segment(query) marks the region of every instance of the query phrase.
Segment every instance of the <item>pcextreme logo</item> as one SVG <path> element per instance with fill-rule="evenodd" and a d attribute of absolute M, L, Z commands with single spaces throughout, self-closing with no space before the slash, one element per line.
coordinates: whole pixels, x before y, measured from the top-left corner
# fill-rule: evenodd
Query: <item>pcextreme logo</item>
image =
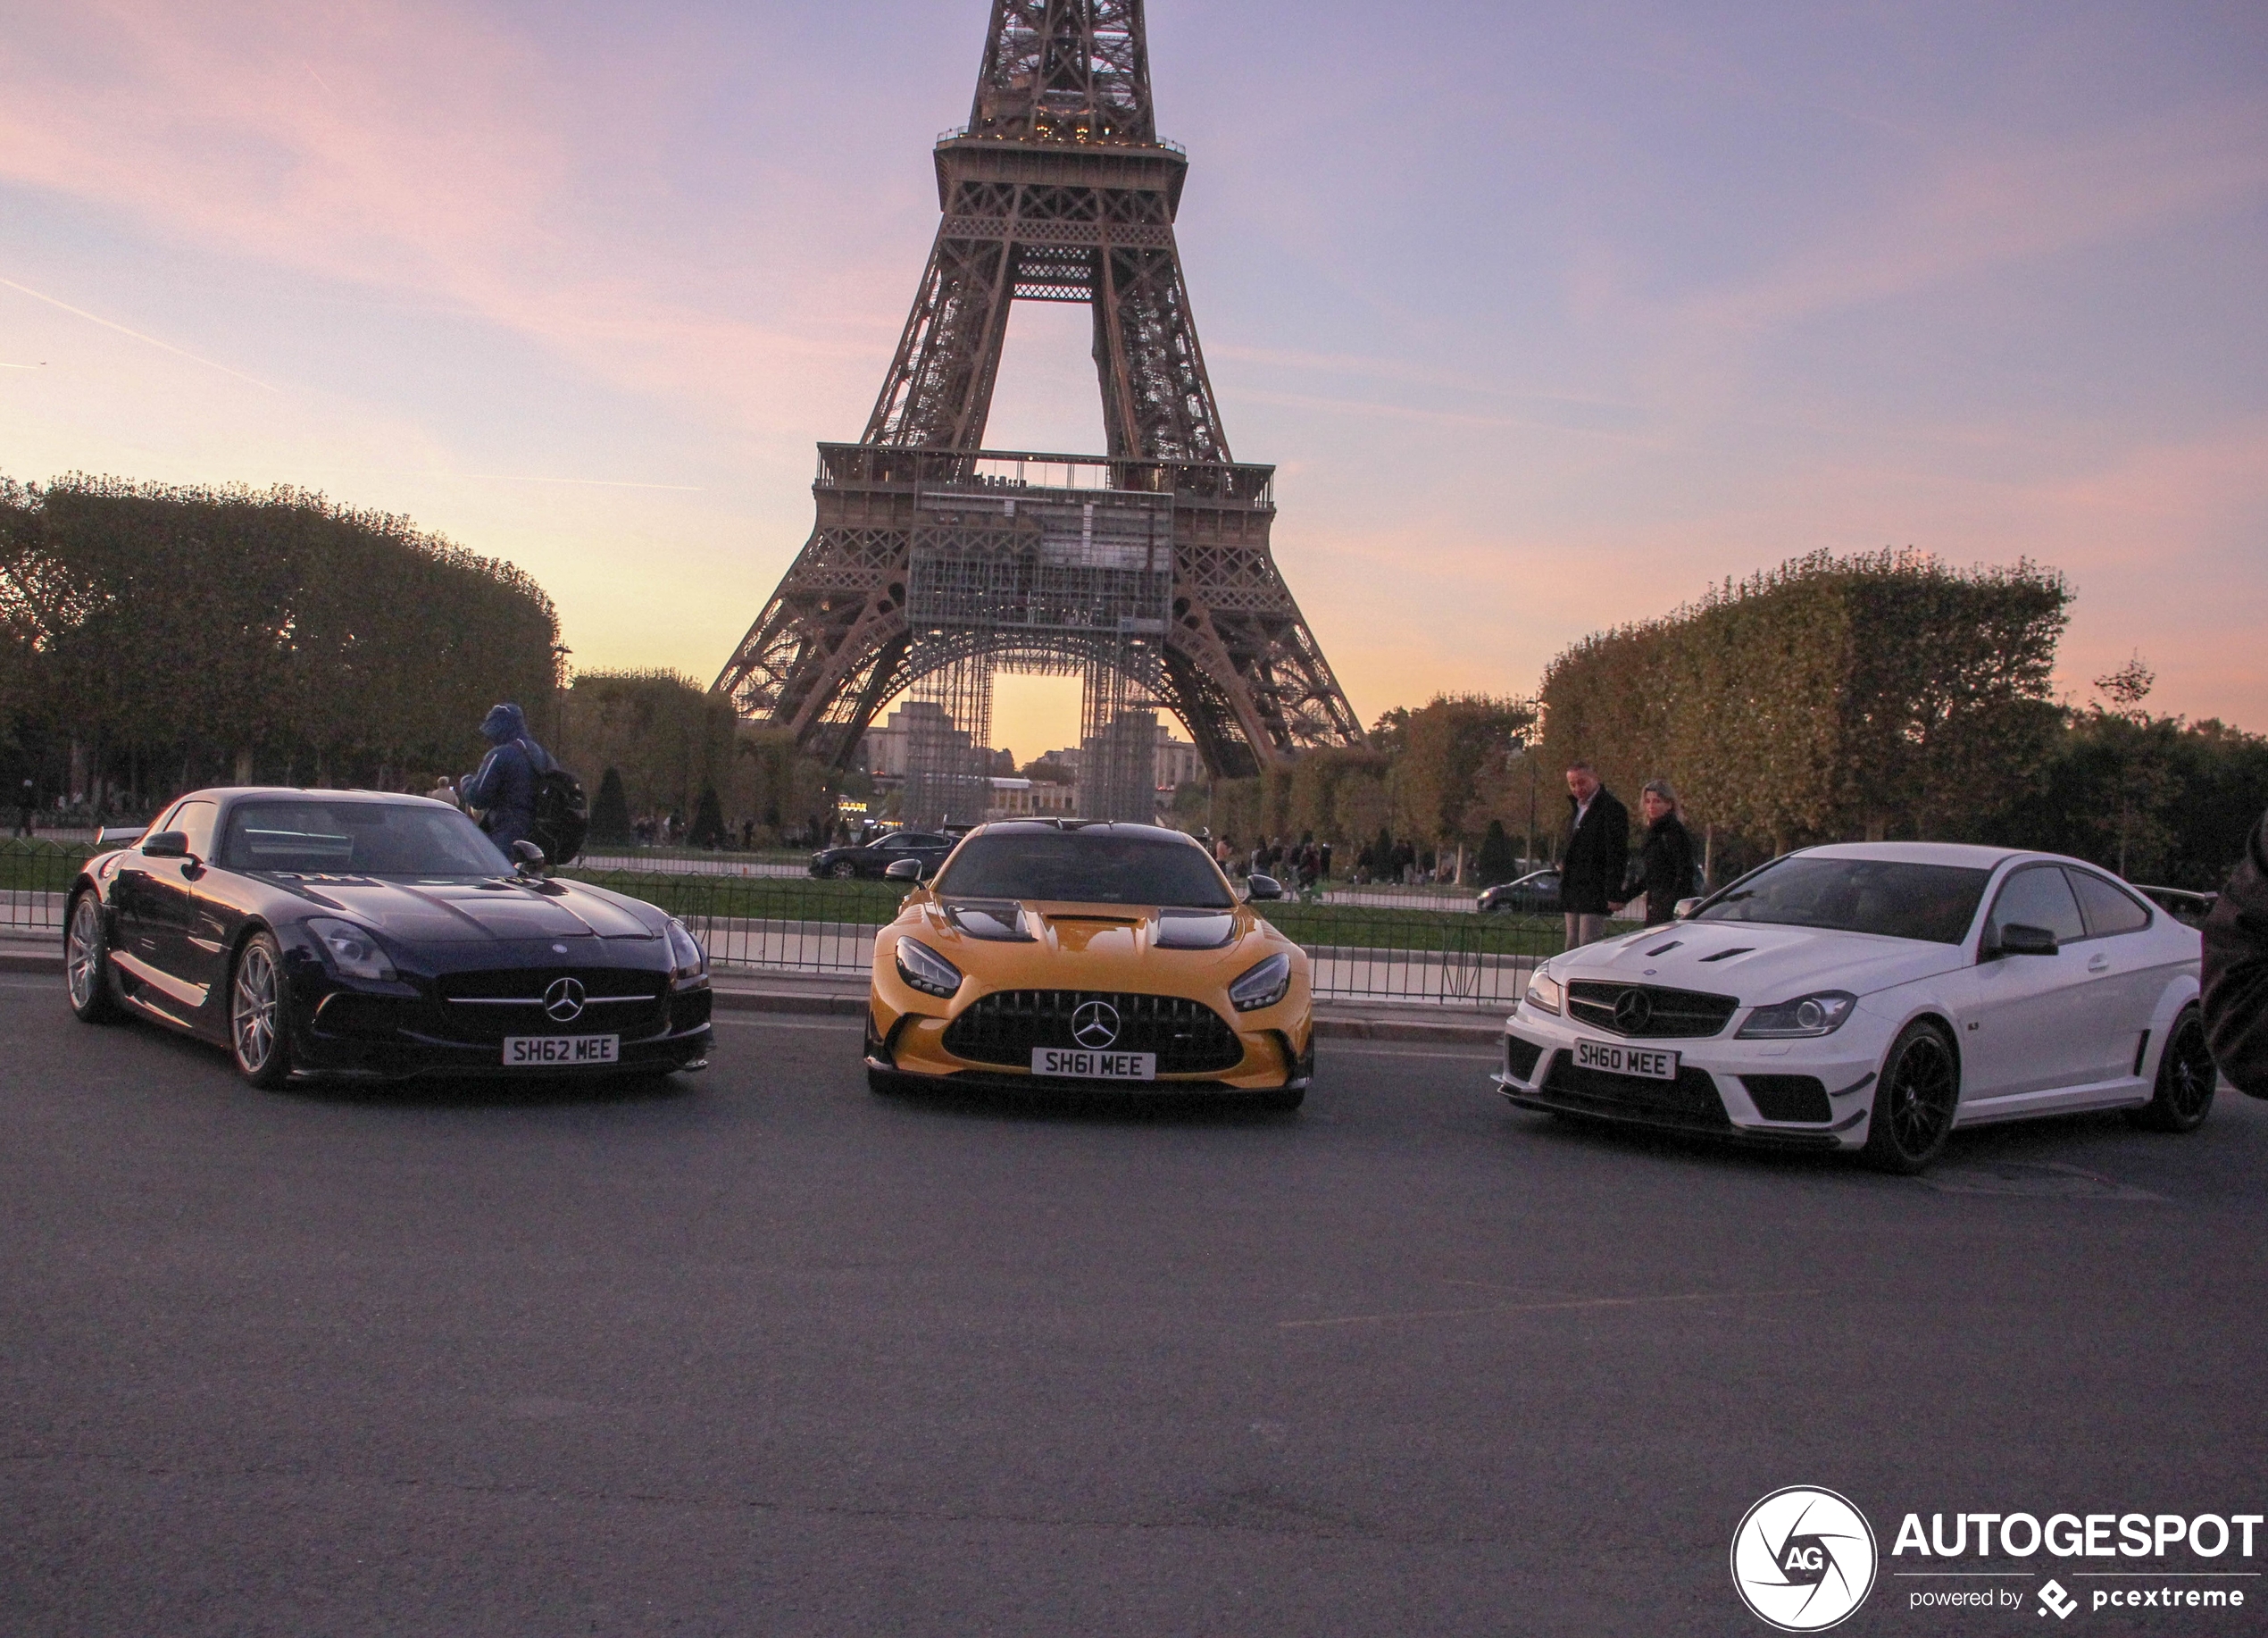
<path fill-rule="evenodd" d="M 1859 1608 L 1874 1584 L 1878 1562 L 1877 1542 L 1870 1524 L 1855 1506 L 1839 1493 L 1817 1487 L 1790 1486 L 1770 1493 L 1750 1508 L 1736 1529 L 1730 1553 L 1734 1584 L 1747 1609 L 1767 1624 L 1787 1633 L 1817 1633 L 1838 1625 Z"/>

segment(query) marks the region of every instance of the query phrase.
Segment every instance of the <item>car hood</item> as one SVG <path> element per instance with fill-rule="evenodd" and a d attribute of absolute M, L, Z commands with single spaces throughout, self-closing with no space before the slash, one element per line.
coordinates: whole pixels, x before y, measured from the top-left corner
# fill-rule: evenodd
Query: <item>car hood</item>
<path fill-rule="evenodd" d="M 1135 906 L 1027 901 L 1021 906 L 1027 939 L 982 938 L 963 930 L 977 922 L 975 901 L 928 899 L 908 908 L 899 925 L 990 988 L 1039 987 L 1168 991 L 1230 982 L 1266 955 L 1285 947 L 1280 934 L 1247 907 L 1205 912 Z"/>
<path fill-rule="evenodd" d="M 1768 1004 L 1819 990 L 1843 990 L 1860 996 L 1963 967 L 1970 961 L 1964 947 L 1844 932 L 1748 923 L 1672 923 L 1599 942 L 1551 959 L 1548 969 L 1558 979 L 1647 983 L 1737 997 L 1746 1005 Z"/>
<path fill-rule="evenodd" d="M 334 913 L 409 944 L 507 942 L 593 936 L 612 939 L 657 937 L 664 931 L 662 911 L 577 882 L 550 882 L 536 884 L 505 879 L 408 881 L 342 875 L 263 878 L 306 904 L 308 914 Z"/>

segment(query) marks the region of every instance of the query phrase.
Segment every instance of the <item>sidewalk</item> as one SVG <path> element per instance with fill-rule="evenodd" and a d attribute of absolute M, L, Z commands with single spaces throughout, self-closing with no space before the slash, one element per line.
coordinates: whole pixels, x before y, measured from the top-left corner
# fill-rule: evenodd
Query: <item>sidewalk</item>
<path fill-rule="evenodd" d="M 1507 1007 L 1473 1008 L 1432 1004 L 1325 1000 L 1316 1003 L 1316 1033 L 1320 1038 L 1439 1043 L 1493 1047 L 1499 1041 Z M 868 990 L 864 979 L 847 975 L 817 977 L 787 974 L 721 973 L 712 977 L 715 1006 L 720 1012 L 754 1012 L 859 1017 L 864 1013 Z M 49 932 L 30 938 L 0 933 L 0 971 L 59 973 L 62 963 L 59 938 Z"/>

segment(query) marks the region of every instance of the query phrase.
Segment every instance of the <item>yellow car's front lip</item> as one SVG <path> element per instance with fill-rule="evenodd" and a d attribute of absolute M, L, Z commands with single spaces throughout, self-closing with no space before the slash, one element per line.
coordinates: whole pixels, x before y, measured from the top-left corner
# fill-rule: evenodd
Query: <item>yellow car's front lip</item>
<path fill-rule="evenodd" d="M 1029 1053 L 1019 1062 L 963 1056 L 946 1043 L 953 1024 L 986 998 L 1009 992 L 1080 993 L 1194 1004 L 1216 1016 L 1219 1027 L 1193 1015 L 1188 1021 L 1198 1037 L 1226 1038 L 1203 1066 L 1178 1071 L 1161 1062 L 1155 1082 L 1109 1082 L 1121 1089 L 1201 1085 L 1270 1091 L 1304 1083 L 1313 1028 L 1309 974 L 1305 955 L 1240 907 L 1230 941 L 1215 950 L 1159 948 L 1146 929 L 1155 931 L 1155 913 L 1124 906 L 1032 906 L 1036 936 L 1028 940 L 980 940 L 959 934 L 925 891 L 910 897 L 898 920 L 878 933 L 872 968 L 868 1055 L 872 1067 L 906 1074 L 976 1079 L 1030 1079 Z M 908 985 L 897 968 L 896 943 L 912 936 L 963 972 L 962 983 L 951 997 L 932 996 Z M 1267 1007 L 1239 1013 L 1230 1000 L 1227 988 L 1255 965 L 1280 951 L 1291 955 L 1293 972 L 1284 997 Z M 1229 1038 L 1241 1049 L 1237 1062 L 1222 1064 Z M 1050 1038 L 1036 1044 L 1065 1048 L 1076 1043 Z M 1120 1050 L 1148 1049 L 1119 1042 Z"/>

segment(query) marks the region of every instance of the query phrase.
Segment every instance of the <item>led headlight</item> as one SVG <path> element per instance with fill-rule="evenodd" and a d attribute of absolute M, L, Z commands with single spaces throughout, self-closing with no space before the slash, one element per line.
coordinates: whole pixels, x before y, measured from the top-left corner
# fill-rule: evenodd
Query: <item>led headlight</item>
<path fill-rule="evenodd" d="M 913 989 L 937 997 L 950 997 L 957 991 L 963 975 L 952 964 L 911 937 L 901 937 L 895 946 L 896 968 L 902 979 Z"/>
<path fill-rule="evenodd" d="M 314 916 L 303 924 L 317 941 L 328 963 L 343 976 L 376 981 L 390 981 L 397 977 L 395 968 L 372 935 L 362 927 L 334 918 Z"/>
<path fill-rule="evenodd" d="M 1539 968 L 1532 973 L 1524 998 L 1527 1004 L 1537 1010 L 1556 1015 L 1563 1011 L 1563 991 L 1559 982 L 1546 971 Z"/>
<path fill-rule="evenodd" d="M 1857 999 L 1848 992 L 1825 990 L 1771 1006 L 1757 1007 L 1738 1032 L 1739 1039 L 1788 1039 L 1821 1037 L 1833 1032 L 1848 1018 Z"/>
<path fill-rule="evenodd" d="M 1288 954 L 1278 952 L 1249 969 L 1230 986 L 1229 994 L 1234 1007 L 1241 1013 L 1270 1007 L 1282 1000 L 1288 990 L 1291 970 Z"/>
<path fill-rule="evenodd" d="M 672 961 L 671 983 L 677 989 L 696 988 L 707 979 L 707 958 L 701 944 L 680 921 L 671 916 L 666 923 L 666 933 Z"/>

